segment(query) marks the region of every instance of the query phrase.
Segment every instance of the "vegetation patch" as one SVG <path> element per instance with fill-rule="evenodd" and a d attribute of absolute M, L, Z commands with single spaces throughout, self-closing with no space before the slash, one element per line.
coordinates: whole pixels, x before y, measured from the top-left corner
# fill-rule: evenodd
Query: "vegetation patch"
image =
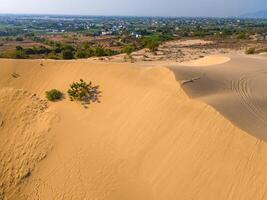
<path fill-rule="evenodd" d="M 62 98 L 63 94 L 62 92 L 56 89 L 51 89 L 53 90 L 47 91 L 45 92 L 46 96 L 46 98 L 50 101 L 54 101 L 52 102 L 60 100 Z"/>
<path fill-rule="evenodd" d="M 68 49 L 66 51 L 65 49 L 62 53 L 62 55 L 63 59 L 68 60 L 74 59 L 74 56 L 73 51 L 72 51 Z"/>
<path fill-rule="evenodd" d="M 245 50 L 247 51 L 245 53 L 249 55 L 254 54 L 255 54 L 256 50 L 256 48 L 252 47 L 249 48 Z"/>
<path fill-rule="evenodd" d="M 100 102 L 99 98 L 101 93 L 99 90 L 99 86 L 93 86 L 92 82 L 87 83 L 82 79 L 81 78 L 79 82 L 75 82 L 70 85 L 70 89 L 68 90 L 68 94 L 70 98 L 71 101 L 78 101 L 83 103 L 84 104 L 89 104 L 92 102 L 96 102 L 100 103 Z"/>

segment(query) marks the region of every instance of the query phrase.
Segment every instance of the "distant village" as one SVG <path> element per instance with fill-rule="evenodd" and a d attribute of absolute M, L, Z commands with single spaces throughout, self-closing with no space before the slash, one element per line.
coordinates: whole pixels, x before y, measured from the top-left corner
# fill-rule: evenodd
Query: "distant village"
<path fill-rule="evenodd" d="M 252 35 L 254 39 L 265 40 L 267 32 L 267 20 L 252 19 L 208 18 L 177 18 L 155 17 L 111 17 L 89 16 L 50 16 L 43 15 L 39 16 L 31 15 L 0 15 L 0 36 L 9 36 L 29 33 L 33 32 L 43 34 L 75 32 L 81 32 L 93 36 L 120 35 L 126 33 L 137 38 L 156 32 L 162 32 L 164 33 L 182 37 L 187 36 L 203 36 L 220 35 L 224 36 L 236 34 L 243 34 L 241 33 Z"/>
<path fill-rule="evenodd" d="M 155 53 L 160 45 L 167 41 L 174 40 L 200 39 L 209 41 L 213 41 L 213 47 L 218 49 L 218 45 L 224 48 L 240 48 L 245 46 L 252 47 L 257 47 L 251 51 L 256 53 L 258 48 L 264 52 L 267 41 L 267 19 L 231 18 L 196 18 L 153 17 L 91 16 L 74 16 L 52 15 L 0 15 L 0 57 L 7 58 L 15 58 L 24 59 L 29 58 L 70 59 L 109 56 L 125 53 L 131 58 L 131 53 L 143 49 L 147 49 Z M 260 41 L 262 46 L 257 45 Z"/>

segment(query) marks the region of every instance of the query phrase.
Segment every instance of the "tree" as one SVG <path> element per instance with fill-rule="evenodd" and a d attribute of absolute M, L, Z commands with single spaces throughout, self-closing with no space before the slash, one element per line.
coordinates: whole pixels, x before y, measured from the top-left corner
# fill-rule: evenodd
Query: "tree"
<path fill-rule="evenodd" d="M 148 37 L 147 37 L 143 39 L 144 46 L 147 48 L 149 48 L 150 51 L 155 52 L 160 44 L 160 36 L 158 35 L 153 35 Z"/>
<path fill-rule="evenodd" d="M 79 58 L 87 58 L 88 56 L 87 52 L 84 50 L 81 49 L 76 52 L 76 57 Z"/>
<path fill-rule="evenodd" d="M 103 48 L 97 47 L 95 50 L 95 55 L 98 57 L 105 56 L 105 52 Z"/>
<path fill-rule="evenodd" d="M 28 48 L 26 49 L 25 50 L 25 54 L 28 55 L 35 54 L 35 52 L 32 48 Z"/>
<path fill-rule="evenodd" d="M 69 50 L 63 50 L 62 55 L 63 59 L 69 60 L 74 59 L 74 56 L 73 51 L 72 51 L 68 49 Z"/>
<path fill-rule="evenodd" d="M 16 46 L 16 50 L 18 51 L 22 51 L 23 49 L 24 48 L 20 46 Z"/>
<path fill-rule="evenodd" d="M 29 57 L 25 54 L 24 50 L 16 50 L 15 53 L 15 58 L 18 59 L 25 59 Z"/>
<path fill-rule="evenodd" d="M 16 41 L 23 41 L 24 40 L 23 37 L 18 37 L 17 36 Z"/>

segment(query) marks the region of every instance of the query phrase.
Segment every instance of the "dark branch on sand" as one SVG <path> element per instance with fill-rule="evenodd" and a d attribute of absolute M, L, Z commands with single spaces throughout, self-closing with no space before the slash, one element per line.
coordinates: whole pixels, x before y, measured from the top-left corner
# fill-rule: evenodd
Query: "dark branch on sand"
<path fill-rule="evenodd" d="M 202 79 L 199 77 L 195 77 L 197 78 L 193 78 L 188 80 L 183 81 L 182 84 L 183 85 L 190 83 L 192 83 L 197 80 Z"/>

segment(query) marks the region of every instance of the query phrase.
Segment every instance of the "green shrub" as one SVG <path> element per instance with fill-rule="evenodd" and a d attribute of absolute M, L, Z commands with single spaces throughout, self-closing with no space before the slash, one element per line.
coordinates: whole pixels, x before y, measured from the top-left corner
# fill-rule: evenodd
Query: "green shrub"
<path fill-rule="evenodd" d="M 63 95 L 61 91 L 60 93 L 60 91 L 56 89 L 51 89 L 53 90 L 47 91 L 45 92 L 46 96 L 46 98 L 50 101 L 56 101 L 61 99 Z"/>
<path fill-rule="evenodd" d="M 16 41 L 24 41 L 23 37 L 18 37 L 17 36 Z"/>
<path fill-rule="evenodd" d="M 61 58 L 56 54 L 54 53 L 51 53 L 47 55 L 47 59 L 58 60 Z"/>
<path fill-rule="evenodd" d="M 158 35 L 152 35 L 154 36 L 150 36 L 143 38 L 143 46 L 149 49 L 150 51 L 155 52 L 159 46 L 160 44 L 160 36 Z"/>
<path fill-rule="evenodd" d="M 105 56 L 105 50 L 102 48 L 101 47 L 97 47 L 95 50 L 95 54 L 98 58 L 99 57 Z"/>
<path fill-rule="evenodd" d="M 246 35 L 244 32 L 242 32 L 237 35 L 237 39 L 242 39 L 240 40 L 246 39 L 247 36 Z"/>
<path fill-rule="evenodd" d="M 118 54 L 118 52 L 110 49 L 105 49 L 105 54 L 103 55 L 108 56 L 112 56 Z"/>
<path fill-rule="evenodd" d="M 16 46 L 16 50 L 21 51 L 19 50 L 23 50 L 23 47 L 19 46 Z"/>
<path fill-rule="evenodd" d="M 98 90 L 98 86 L 92 86 L 92 82 L 91 81 L 88 85 L 83 79 L 80 79 L 80 82 L 75 82 L 70 85 L 70 89 L 68 90 L 68 94 L 70 98 L 71 101 L 80 101 L 84 103 L 90 103 L 90 101 L 94 101 L 92 102 L 98 101 L 98 97 L 100 93 Z"/>
<path fill-rule="evenodd" d="M 24 51 L 26 55 L 30 55 L 35 54 L 35 52 L 32 48 L 28 48 L 24 50 Z"/>
<path fill-rule="evenodd" d="M 123 52 L 123 53 L 127 53 L 125 54 L 129 55 L 133 52 L 134 52 L 136 48 L 132 45 L 126 45 L 125 47 L 124 45 Z"/>
<path fill-rule="evenodd" d="M 249 54 L 255 54 L 256 50 L 254 47 L 251 47 L 245 50 L 247 51 L 244 53 Z"/>
<path fill-rule="evenodd" d="M 15 58 L 18 59 L 25 59 L 29 57 L 26 55 L 24 50 L 16 50 L 15 53 Z"/>
<path fill-rule="evenodd" d="M 79 58 L 87 58 L 88 56 L 87 52 L 85 51 L 87 50 L 78 50 L 76 53 L 76 57 Z"/>
<path fill-rule="evenodd" d="M 68 50 L 74 52 L 75 50 L 75 49 L 72 45 L 64 44 L 60 46 L 63 46 L 61 48 L 64 50 Z"/>
<path fill-rule="evenodd" d="M 72 51 L 68 49 L 69 50 L 64 50 L 62 53 L 62 55 L 63 59 L 70 60 L 70 59 L 74 59 L 74 55 Z"/>

